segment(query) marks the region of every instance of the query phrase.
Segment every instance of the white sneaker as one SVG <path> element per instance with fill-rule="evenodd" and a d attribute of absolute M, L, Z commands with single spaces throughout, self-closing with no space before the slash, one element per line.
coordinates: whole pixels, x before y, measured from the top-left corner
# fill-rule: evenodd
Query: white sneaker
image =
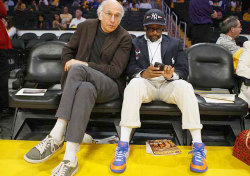
<path fill-rule="evenodd" d="M 63 160 L 54 170 L 53 168 L 52 175 L 50 176 L 71 176 L 75 175 L 78 170 L 78 164 L 77 159 L 75 164 L 71 162 L 68 160 Z"/>

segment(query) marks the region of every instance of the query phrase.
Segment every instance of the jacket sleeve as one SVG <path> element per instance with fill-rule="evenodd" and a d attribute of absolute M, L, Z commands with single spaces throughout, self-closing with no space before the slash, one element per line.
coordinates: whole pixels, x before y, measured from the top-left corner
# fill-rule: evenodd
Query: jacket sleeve
<path fill-rule="evenodd" d="M 62 54 L 62 58 L 61 56 L 63 66 L 65 65 L 68 60 L 69 62 L 69 60 L 74 58 L 77 52 L 78 46 L 79 46 L 80 38 L 82 30 L 82 26 L 84 25 L 78 25 L 78 26 L 75 32 L 70 39 L 70 40 L 67 44 L 63 49 Z"/>
<path fill-rule="evenodd" d="M 179 76 L 182 79 L 186 80 L 188 76 L 189 73 L 188 68 L 188 61 L 187 56 L 184 50 L 183 49 L 183 45 L 182 45 L 180 40 L 179 40 L 177 48 L 177 53 L 176 51 L 174 58 L 175 56 L 175 63 L 174 65 L 175 71 Z"/>
<path fill-rule="evenodd" d="M 204 5 L 204 9 L 207 13 L 211 15 L 212 14 L 214 13 L 213 7 L 209 4 L 209 1 L 205 1 L 205 3 L 203 0 Z"/>
<path fill-rule="evenodd" d="M 0 18 L 2 18 L 6 17 L 7 13 L 7 12 L 5 8 L 4 3 L 3 4 L 2 0 L 0 0 Z"/>
<path fill-rule="evenodd" d="M 128 65 L 126 71 L 127 76 L 131 78 L 135 76 L 138 73 L 144 70 L 143 68 L 139 67 L 136 61 L 136 55 L 135 51 L 136 47 L 133 43 L 132 48 L 130 53 L 130 57 Z"/>
<path fill-rule="evenodd" d="M 99 64 L 91 62 L 88 62 L 88 66 L 101 72 L 113 79 L 115 79 L 119 78 L 121 74 L 122 74 L 126 67 L 129 59 L 129 55 L 131 48 L 131 37 L 128 35 L 124 35 L 126 36 L 122 37 L 120 44 L 117 49 L 113 57 L 112 61 L 108 64 Z"/>

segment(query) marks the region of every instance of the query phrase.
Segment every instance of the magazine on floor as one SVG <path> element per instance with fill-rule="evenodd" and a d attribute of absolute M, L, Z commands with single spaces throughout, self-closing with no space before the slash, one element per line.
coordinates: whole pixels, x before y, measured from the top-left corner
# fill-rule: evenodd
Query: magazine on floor
<path fill-rule="evenodd" d="M 146 153 L 149 153 L 153 155 L 173 155 L 180 154 L 181 152 L 179 148 L 170 140 L 165 139 L 162 139 L 158 140 L 150 140 L 146 141 Z"/>
<path fill-rule="evenodd" d="M 46 94 L 47 89 L 42 89 L 28 88 L 23 88 L 19 90 L 16 94 L 16 95 L 25 96 L 44 96 L 45 92 Z"/>

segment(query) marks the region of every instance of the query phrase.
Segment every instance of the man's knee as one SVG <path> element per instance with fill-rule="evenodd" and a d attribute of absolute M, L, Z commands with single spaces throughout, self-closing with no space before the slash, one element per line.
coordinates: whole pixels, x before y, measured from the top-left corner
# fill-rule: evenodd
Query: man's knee
<path fill-rule="evenodd" d="M 78 95 L 83 97 L 83 99 L 87 97 L 89 98 L 92 97 L 95 99 L 97 98 L 97 92 L 95 87 L 92 83 L 88 82 L 82 82 L 80 86 L 78 88 L 76 92 L 77 95 L 78 93 Z"/>
<path fill-rule="evenodd" d="M 194 90 L 191 84 L 184 80 L 177 80 L 175 84 L 177 84 L 175 86 L 175 90 L 179 92 L 179 93 L 194 92 Z"/>
<path fill-rule="evenodd" d="M 84 92 L 87 93 L 91 93 L 96 92 L 95 86 L 91 83 L 89 82 L 82 82 L 78 89 L 78 91 Z"/>
<path fill-rule="evenodd" d="M 82 73 L 86 72 L 86 68 L 88 67 L 82 64 L 77 64 L 79 63 L 71 65 L 71 67 L 69 69 L 69 74 L 71 73 L 75 73 L 84 72 Z"/>
<path fill-rule="evenodd" d="M 140 85 L 141 87 L 144 83 L 144 79 L 142 78 L 136 78 L 132 79 L 126 87 L 125 91 L 128 90 L 132 90 L 130 89 L 136 90 L 140 88 Z"/>

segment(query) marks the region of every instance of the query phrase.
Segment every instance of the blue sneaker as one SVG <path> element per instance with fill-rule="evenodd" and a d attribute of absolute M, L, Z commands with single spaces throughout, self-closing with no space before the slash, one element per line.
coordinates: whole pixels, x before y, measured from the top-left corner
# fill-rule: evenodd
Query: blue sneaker
<path fill-rule="evenodd" d="M 206 156 L 207 150 L 205 148 L 205 144 L 203 143 L 194 143 L 193 146 L 193 148 L 191 152 L 188 153 L 193 153 L 193 156 L 191 161 L 190 168 L 191 171 L 201 173 L 206 171 L 208 167 L 207 168 Z"/>
<path fill-rule="evenodd" d="M 110 165 L 110 167 L 111 171 L 117 173 L 121 173 L 125 171 L 126 167 L 126 158 L 128 157 L 129 153 L 129 146 L 128 142 L 119 141 L 115 152 L 115 155 Z"/>

